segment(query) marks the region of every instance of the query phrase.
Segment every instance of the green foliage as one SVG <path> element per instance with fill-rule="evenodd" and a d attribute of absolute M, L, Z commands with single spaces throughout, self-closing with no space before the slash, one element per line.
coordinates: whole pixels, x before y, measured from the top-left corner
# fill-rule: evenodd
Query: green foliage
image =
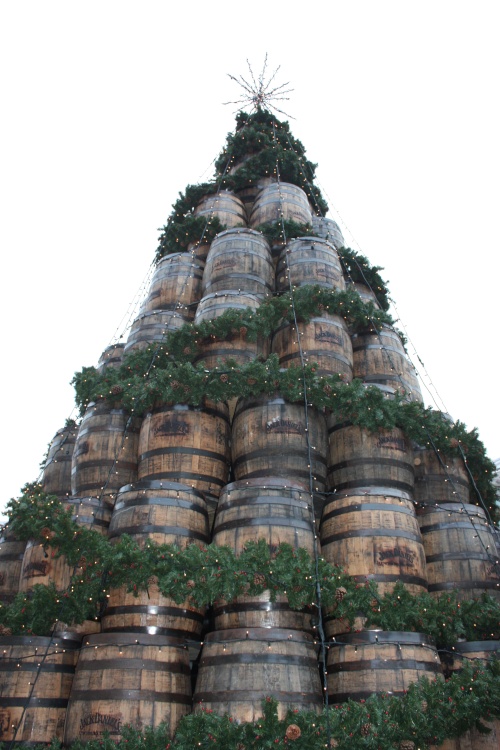
<path fill-rule="evenodd" d="M 318 215 L 324 215 L 328 210 L 328 206 L 318 188 L 312 184 L 315 177 L 316 165 L 305 158 L 305 149 L 301 142 L 292 136 L 288 122 L 281 122 L 271 113 L 259 110 L 253 114 L 239 113 L 237 117 L 237 127 L 235 133 L 228 134 L 226 145 L 215 164 L 217 176 L 224 188 L 237 191 L 266 177 L 278 178 L 276 166 L 278 164 L 280 181 L 296 184 L 304 190 Z M 227 168 L 239 164 L 237 171 L 232 174 L 228 174 Z"/>
<path fill-rule="evenodd" d="M 77 525 L 57 498 L 42 493 L 39 485 L 27 485 L 23 496 L 8 503 L 9 527 L 18 539 L 41 541 L 50 555 L 63 555 L 74 571 L 71 583 L 66 591 L 57 591 L 54 586 L 35 586 L 32 592 L 20 592 L 11 605 L 0 607 L 0 623 L 15 634 L 49 635 L 56 620 L 78 623 L 98 615 L 109 588 L 124 586 L 132 593 L 147 589 L 151 579 L 156 577 L 160 591 L 180 604 L 189 599 L 201 606 L 223 599 L 229 601 L 242 594 L 257 595 L 269 590 L 272 601 L 279 594 L 285 593 L 292 608 L 299 610 L 318 601 L 318 586 L 321 602 L 328 612 L 352 625 L 355 617 L 361 614 L 367 621 L 367 626 L 391 630 L 408 630 L 427 633 L 434 637 L 439 646 L 448 646 L 464 635 L 486 638 L 497 637 L 500 620 L 500 603 L 486 595 L 477 603 L 458 603 L 454 593 L 446 593 L 435 599 L 427 594 L 412 596 L 399 582 L 392 593 L 380 596 L 375 582 L 357 583 L 338 566 L 329 564 L 321 557 L 316 563 L 305 550 L 282 544 L 272 551 L 264 539 L 249 541 L 239 558 L 229 547 L 192 544 L 183 549 L 168 544 L 160 545 L 150 541 L 142 545 L 123 533 L 114 544 L 94 530 Z M 341 588 L 344 596 L 337 597 Z"/>
<path fill-rule="evenodd" d="M 221 223 L 218 217 L 214 216 L 208 219 L 206 216 L 196 216 L 191 214 L 184 217 L 180 220 L 175 220 L 171 221 L 160 230 L 162 233 L 159 238 L 159 244 L 156 252 L 155 261 L 157 264 L 160 259 L 169 254 L 186 251 L 190 243 L 200 242 L 210 244 L 215 237 L 219 233 L 226 229 L 226 225 Z"/>
<path fill-rule="evenodd" d="M 389 301 L 388 297 L 389 293 L 387 282 L 382 279 L 378 272 L 384 269 L 378 266 L 372 266 L 366 257 L 349 248 L 344 247 L 337 250 L 344 269 L 345 275 L 355 283 L 363 284 L 367 286 L 374 292 L 381 307 L 384 311 L 388 311 L 389 307 Z"/>
<path fill-rule="evenodd" d="M 298 223 L 290 219 L 275 222 L 270 224 L 264 224 L 255 228 L 264 235 L 271 245 L 274 243 L 283 243 L 293 238 L 308 236 L 314 236 L 314 232 L 311 225 Z"/>

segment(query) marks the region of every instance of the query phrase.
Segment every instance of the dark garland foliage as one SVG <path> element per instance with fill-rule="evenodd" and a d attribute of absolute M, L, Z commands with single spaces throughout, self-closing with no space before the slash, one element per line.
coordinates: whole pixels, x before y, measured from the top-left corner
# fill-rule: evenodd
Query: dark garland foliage
<path fill-rule="evenodd" d="M 293 549 L 289 544 L 281 544 L 272 552 L 265 540 L 251 541 L 239 557 L 228 547 L 192 544 L 181 550 L 170 544 L 160 545 L 150 541 L 143 546 L 124 533 L 113 545 L 97 531 L 78 525 L 71 517 L 71 511 L 54 496 L 47 495 L 37 483 L 25 486 L 23 496 L 8 503 L 9 529 L 19 540 L 33 540 L 43 543 L 50 555 L 65 556 L 66 563 L 74 569 L 72 581 L 66 591 L 57 591 L 54 586 L 36 585 L 31 592 L 20 592 L 11 604 L 0 608 L 0 624 L 14 634 L 49 635 L 55 621 L 77 623 L 99 616 L 108 588 L 124 586 L 131 592 L 146 590 L 152 578 L 157 580 L 160 591 L 180 604 L 191 598 L 199 607 L 223 599 L 229 601 L 242 594 L 258 595 L 268 590 L 273 601 L 278 594 L 285 593 L 292 608 L 299 610 L 315 602 L 318 582 L 322 603 L 328 614 L 344 621 L 347 631 L 353 626 L 356 616 L 365 618 L 367 627 L 429 633 L 440 647 L 450 646 L 463 636 L 496 640 L 500 635 L 500 603 L 485 594 L 480 600 L 459 603 L 454 592 L 444 594 L 435 599 L 429 594 L 412 595 L 398 582 L 392 593 L 381 596 L 374 581 L 358 583 L 339 567 L 319 558 L 317 580 L 315 562 L 304 549 Z"/>
<path fill-rule="evenodd" d="M 392 696 L 386 693 L 376 694 L 358 702 L 350 700 L 319 712 L 290 709 L 282 719 L 278 719 L 278 703 L 271 695 L 262 701 L 262 718 L 240 724 L 231 717 L 203 708 L 182 718 L 172 739 L 167 725 L 139 728 L 124 725 L 120 738 L 113 739 L 106 733 L 100 738 L 87 742 L 77 741 L 69 746 L 68 750 L 206 750 L 269 750 L 273 748 L 292 748 L 296 750 L 323 750 L 328 747 L 344 750 L 409 750 L 442 744 L 445 739 L 459 737 L 475 727 L 481 732 L 489 732 L 483 722 L 500 718 L 500 661 L 495 660 L 484 666 L 464 664 L 463 669 L 447 680 L 422 678 L 409 686 L 401 697 Z M 54 739 L 47 750 L 61 750 L 61 742 Z M 28 750 L 28 745 L 19 745 L 19 750 Z"/>
<path fill-rule="evenodd" d="M 327 214 L 328 206 L 320 191 L 313 183 L 317 166 L 305 158 L 305 149 L 301 142 L 292 136 L 288 122 L 281 122 L 271 113 L 259 110 L 252 114 L 238 113 L 236 132 L 228 134 L 226 144 L 215 164 L 217 176 L 223 187 L 236 191 L 256 183 L 262 178 L 269 177 L 297 185 L 305 191 L 317 215 Z M 232 174 L 230 169 L 236 165 L 237 169 Z M 279 175 L 275 169 L 278 162 Z M 226 171 L 229 164 L 229 172 Z"/>
<path fill-rule="evenodd" d="M 314 236 L 314 232 L 310 224 L 301 224 L 289 219 L 269 224 L 264 224 L 256 227 L 256 230 L 261 232 L 266 238 L 271 245 L 277 243 L 284 244 L 291 239 L 306 236 Z"/>
<path fill-rule="evenodd" d="M 377 300 L 384 311 L 388 311 L 389 305 L 387 281 L 383 280 L 379 273 L 384 268 L 377 266 L 372 266 L 366 257 L 347 247 L 343 247 L 337 250 L 346 276 L 355 283 L 367 285 L 375 293 Z"/>
<path fill-rule="evenodd" d="M 186 251 L 190 243 L 202 242 L 209 245 L 219 232 L 226 230 L 226 225 L 221 223 L 217 216 L 212 217 L 207 221 L 207 216 L 197 216 L 189 214 L 180 221 L 172 221 L 162 228 L 162 233 L 160 237 L 155 257 L 155 263 L 157 263 L 165 256 L 174 253 Z"/>

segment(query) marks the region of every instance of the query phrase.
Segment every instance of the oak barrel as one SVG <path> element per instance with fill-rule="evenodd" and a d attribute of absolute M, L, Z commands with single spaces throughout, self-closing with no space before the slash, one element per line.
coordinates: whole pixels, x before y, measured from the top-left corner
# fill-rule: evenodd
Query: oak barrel
<path fill-rule="evenodd" d="M 354 290 L 358 293 L 362 300 L 365 304 L 372 303 L 376 308 L 380 309 L 380 305 L 377 299 L 375 292 L 368 286 L 364 284 L 356 282 L 352 282 L 348 277 L 345 280 L 347 290 Z"/>
<path fill-rule="evenodd" d="M 109 532 L 110 542 L 117 541 L 124 532 L 143 548 L 150 542 L 160 544 L 174 544 L 181 548 L 193 543 L 205 545 L 209 543 L 208 513 L 203 495 L 195 489 L 179 483 L 156 481 L 141 481 L 121 488 L 115 506 Z M 146 633 L 184 638 L 199 638 L 202 629 L 204 608 L 197 608 L 190 601 L 178 605 L 172 598 L 162 595 L 155 579 L 148 583 L 148 591 L 127 592 L 126 586 L 119 589 L 111 589 L 106 609 L 102 617 L 102 632 Z"/>
<path fill-rule="evenodd" d="M 115 368 L 120 367 L 123 357 L 124 343 L 116 343 L 107 347 L 100 356 L 98 363 L 97 372 L 102 375 L 108 367 Z"/>
<path fill-rule="evenodd" d="M 196 261 L 189 252 L 168 254 L 160 260 L 153 275 L 147 296 L 140 310 L 145 313 L 154 311 L 165 310 L 176 311 L 188 320 L 194 318 L 196 306 L 201 297 L 201 286 L 204 264 Z"/>
<path fill-rule="evenodd" d="M 218 339 L 211 336 L 204 339 L 198 338 L 198 354 L 193 358 L 194 363 L 203 362 L 205 366 L 210 369 L 215 368 L 229 358 L 234 359 L 239 365 L 243 365 L 259 356 L 266 358 L 269 353 L 269 337 L 260 336 L 254 341 L 248 341 L 246 327 L 238 327 L 231 331 L 224 340 Z M 255 295 L 230 290 L 206 295 L 200 302 L 196 311 L 195 324 L 215 319 L 219 317 L 229 310 L 237 310 L 242 312 L 250 308 L 255 312 L 262 301 Z"/>
<path fill-rule="evenodd" d="M 405 492 L 412 493 L 414 484 L 413 454 L 410 442 L 400 428 L 389 430 L 381 430 L 372 433 L 362 427 L 338 423 L 334 414 L 327 418 L 329 437 L 328 489 L 339 491 L 368 487 L 393 488 Z"/>
<path fill-rule="evenodd" d="M 308 408 L 308 426 L 303 405 L 289 403 L 279 396 L 261 396 L 256 398 L 239 399 L 235 411 L 232 427 L 232 462 L 234 475 L 237 480 L 250 479 L 271 476 L 282 477 L 293 482 L 299 482 L 308 488 L 311 474 L 313 478 L 313 489 L 320 492 L 324 490 L 326 475 L 326 458 L 327 444 L 325 420 L 323 414 L 313 408 Z"/>
<path fill-rule="evenodd" d="M 412 594 L 419 594 L 427 590 L 427 581 L 425 555 L 420 531 L 411 495 L 406 492 L 394 490 L 384 493 L 378 488 L 369 488 L 337 492 L 333 499 L 325 505 L 321 522 L 321 544 L 322 554 L 328 562 L 341 566 L 344 571 L 358 581 L 373 580 L 377 582 L 381 595 L 392 590 L 397 581 L 401 581 Z"/>
<path fill-rule="evenodd" d="M 66 426 L 59 430 L 51 441 L 43 471 L 42 484 L 42 490 L 48 494 L 55 495 L 61 499 L 71 495 L 71 465 L 78 429 L 76 423 L 71 422 Z"/>
<path fill-rule="evenodd" d="M 330 703 L 340 703 L 350 700 L 364 700 L 374 693 L 388 693 L 392 695 L 402 695 L 412 683 L 425 676 L 431 680 L 442 677 L 442 669 L 434 643 L 431 637 L 423 633 L 373 630 L 341 635 L 341 641 L 331 644 L 328 654 L 327 668 L 328 678 L 328 697 Z"/>
<path fill-rule="evenodd" d="M 321 376 L 336 374 L 340 374 L 345 382 L 351 382 L 352 378 L 353 366 L 352 343 L 345 322 L 340 316 L 323 314 L 319 317 L 313 317 L 307 322 L 299 322 L 297 327 L 288 321 L 283 324 L 273 333 L 271 350 L 278 355 L 281 367 L 302 366 L 298 340 L 299 336 L 303 359 L 306 364 L 317 363 L 317 374 Z"/>
<path fill-rule="evenodd" d="M 384 325 L 378 332 L 374 330 L 369 332 L 358 333 L 352 334 L 353 355 L 353 375 L 366 383 L 379 383 L 390 386 L 404 395 L 408 400 L 423 401 L 416 370 L 406 354 L 399 334 L 392 328 Z"/>
<path fill-rule="evenodd" d="M 181 640 L 163 636 L 120 633 L 105 633 L 84 638 L 68 705 L 65 733 L 65 745 L 78 740 L 84 742 L 101 739 L 104 732 L 108 732 L 112 741 L 120 740 L 123 725 L 130 724 L 138 728 L 146 726 L 156 727 L 162 722 L 167 722 L 172 733 L 181 718 L 191 711 L 191 687 L 188 651 Z"/>
<path fill-rule="evenodd" d="M 273 555 L 280 543 L 290 544 L 294 549 L 305 548 L 312 557 L 316 546 L 314 524 L 309 494 L 301 485 L 292 483 L 280 477 L 266 477 L 262 479 L 244 480 L 228 484 L 221 493 L 214 524 L 213 545 L 228 546 L 239 556 L 243 551 L 247 542 L 265 538 Z M 238 628 L 269 627 L 288 628 L 309 631 L 313 629 L 311 621 L 315 614 L 313 607 L 298 611 L 290 609 L 286 595 L 278 595 L 273 603 L 268 592 L 255 596 L 241 595 L 230 602 L 220 601 L 213 603 L 214 627 L 219 630 Z"/>
<path fill-rule="evenodd" d="M 72 461 L 72 496 L 90 496 L 99 497 L 112 507 L 118 490 L 123 486 L 137 479 L 137 452 L 141 419 L 129 416 L 124 410 L 114 408 L 106 402 L 89 403 L 79 428 Z"/>
<path fill-rule="evenodd" d="M 131 327 L 127 341 L 124 349 L 124 353 L 129 353 L 136 350 L 142 350 L 147 348 L 151 345 L 164 345 L 169 333 L 178 329 L 190 321 L 191 312 L 187 309 L 183 309 L 179 311 L 173 310 L 155 310 L 148 312 L 142 313 L 136 318 Z"/>
<path fill-rule="evenodd" d="M 218 218 L 220 222 L 228 228 L 247 225 L 247 220 L 246 211 L 243 202 L 235 195 L 228 191 L 221 190 L 216 194 L 207 195 L 201 199 L 194 211 L 195 216 L 201 216 L 206 217 L 209 221 L 213 218 Z"/>
<path fill-rule="evenodd" d="M 143 480 L 162 480 L 185 483 L 194 488 L 218 497 L 222 488 L 227 482 L 229 470 L 230 453 L 229 442 L 230 437 L 229 414 L 227 406 L 221 402 L 217 403 L 206 400 L 198 407 L 185 404 L 172 404 L 158 405 L 145 416 L 140 433 L 138 479 Z"/>
<path fill-rule="evenodd" d="M 337 223 L 331 219 L 313 215 L 312 220 L 312 228 L 315 236 L 328 240 L 337 249 L 344 247 L 345 243 L 342 233 Z"/>
<path fill-rule="evenodd" d="M 213 240 L 207 257 L 202 286 L 203 295 L 230 290 L 240 291 L 244 293 L 254 294 L 261 298 L 265 298 L 274 292 L 274 267 L 268 242 L 260 232 L 245 228 L 234 228 L 222 232 Z"/>
<path fill-rule="evenodd" d="M 500 600 L 500 572 L 492 528 L 488 523 L 484 511 L 473 504 L 442 502 L 438 505 L 417 507 L 417 516 L 420 526 L 426 557 L 429 592 L 438 595 L 444 591 L 455 590 L 462 599 L 478 598 L 484 592 Z"/>
<path fill-rule="evenodd" d="M 310 634 L 275 628 L 240 628 L 213 632 L 207 635 L 202 650 L 195 692 L 193 698 L 194 710 L 212 710 L 221 714 L 229 714 L 237 721 L 252 721 L 262 716 L 262 699 L 273 696 L 278 702 L 278 716 L 283 719 L 288 710 L 293 708 L 321 711 L 323 704 L 315 644 Z"/>
<path fill-rule="evenodd" d="M 18 540 L 10 530 L 9 526 L 7 523 L 0 532 L 0 605 L 10 603 L 18 592 L 23 559 L 26 546 L 26 542 Z"/>
<path fill-rule="evenodd" d="M 330 289 L 345 290 L 345 283 L 339 258 L 334 246 L 326 240 L 313 237 L 300 237 L 289 242 L 280 254 L 276 270 L 276 288 L 278 292 L 285 292 L 294 287 L 306 285 L 316 285 Z"/>
<path fill-rule="evenodd" d="M 107 535 L 112 513 L 111 507 L 101 498 L 93 496 L 85 496 L 81 497 L 71 497 L 66 500 L 64 504 L 66 509 L 71 509 L 72 515 L 72 520 L 79 525 L 89 528 L 105 536 Z"/>
<path fill-rule="evenodd" d="M 312 211 L 306 193 L 298 186 L 288 183 L 281 182 L 268 184 L 260 191 L 256 197 L 250 217 L 249 226 L 256 227 L 266 224 L 271 224 L 285 220 L 292 220 L 299 224 L 312 224 Z"/>
<path fill-rule="evenodd" d="M 54 737 L 62 741 L 67 706 L 75 671 L 81 640 L 55 636 L 50 637 L 28 636 L 0 636 L 0 684 L 1 688 L 0 709 L 0 737 L 2 742 L 29 743 L 49 743 Z"/>
<path fill-rule="evenodd" d="M 431 449 L 415 449 L 414 454 L 415 478 L 414 498 L 416 503 L 436 505 L 445 502 L 459 502 L 468 504 L 470 491 L 468 476 L 464 462 L 461 458 L 438 455 Z"/>

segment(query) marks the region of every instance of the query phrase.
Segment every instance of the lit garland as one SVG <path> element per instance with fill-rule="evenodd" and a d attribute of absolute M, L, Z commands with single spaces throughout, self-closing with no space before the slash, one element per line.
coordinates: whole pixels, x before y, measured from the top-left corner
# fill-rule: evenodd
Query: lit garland
<path fill-rule="evenodd" d="M 272 553 L 264 540 L 249 542 L 239 558 L 230 547 L 192 544 L 181 550 L 172 545 L 149 542 L 143 548 L 125 533 L 113 544 L 96 531 L 77 525 L 71 518 L 71 514 L 57 498 L 42 492 L 40 485 L 27 485 L 22 496 L 8 504 L 10 531 L 21 540 L 33 539 L 50 548 L 51 554 L 63 555 L 75 572 L 68 590 L 59 591 L 53 586 L 36 585 L 30 593 L 19 593 L 12 604 L 0 608 L 0 623 L 14 634 L 49 635 L 56 620 L 79 623 L 99 615 L 109 587 L 118 588 L 124 584 L 131 593 L 147 589 L 151 578 L 157 579 L 160 591 L 180 604 L 190 598 L 199 607 L 223 599 L 229 601 L 243 594 L 258 595 L 268 590 L 273 601 L 278 594 L 286 594 L 290 606 L 295 609 L 313 605 L 316 597 L 316 565 L 305 549 L 294 550 L 289 544 L 281 544 Z M 413 597 L 399 582 L 392 593 L 380 596 L 375 582 L 358 583 L 336 566 L 320 558 L 318 562 L 318 577 L 323 605 L 328 613 L 351 624 L 360 615 L 367 619 L 367 627 L 377 627 L 386 630 L 410 630 L 430 634 L 440 646 L 450 646 L 460 637 L 491 639 L 500 638 L 500 604 L 490 597 L 459 603 L 454 592 L 435 598 L 426 593 Z"/>

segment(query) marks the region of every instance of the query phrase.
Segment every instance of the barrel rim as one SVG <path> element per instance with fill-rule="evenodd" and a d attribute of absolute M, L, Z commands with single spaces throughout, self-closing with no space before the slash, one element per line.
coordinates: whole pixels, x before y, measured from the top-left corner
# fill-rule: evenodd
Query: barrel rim
<path fill-rule="evenodd" d="M 370 629 L 361 631 L 354 633 L 341 634 L 342 641 L 338 643 L 334 637 L 332 646 L 371 644 L 379 643 L 381 645 L 388 643 L 393 643 L 403 645 L 410 645 L 435 646 L 435 641 L 429 634 L 412 631 L 385 631 L 381 629 Z"/>
<path fill-rule="evenodd" d="M 255 628 L 236 628 L 214 631 L 206 635 L 204 639 L 204 643 L 225 643 L 245 641 L 255 641 L 259 642 L 264 641 L 270 642 L 275 641 L 298 641 L 313 644 L 314 640 L 313 636 L 308 633 L 290 628 L 258 627 Z"/>

